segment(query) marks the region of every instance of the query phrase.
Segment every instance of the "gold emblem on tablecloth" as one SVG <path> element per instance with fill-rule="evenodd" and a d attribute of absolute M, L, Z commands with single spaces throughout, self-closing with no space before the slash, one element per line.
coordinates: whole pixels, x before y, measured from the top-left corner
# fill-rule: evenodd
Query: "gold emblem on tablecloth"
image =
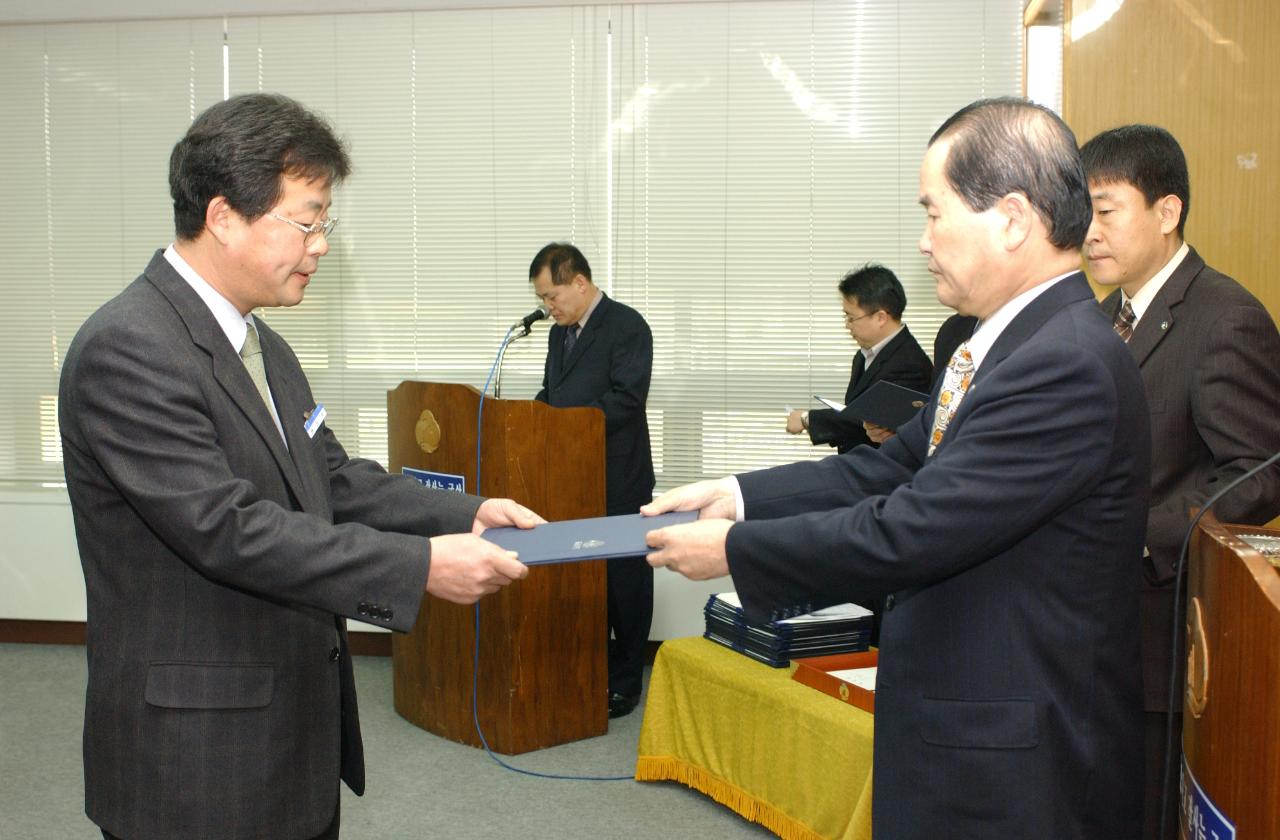
<path fill-rule="evenodd" d="M 1203 609 L 1200 598 L 1192 598 L 1187 615 L 1187 647 L 1186 706 L 1194 718 L 1200 718 L 1207 705 L 1209 681 L 1210 677 L 1209 654 L 1206 631 L 1204 626 Z"/>
<path fill-rule="evenodd" d="M 430 409 L 424 409 L 415 425 L 415 437 L 418 444 L 424 453 L 431 454 L 438 449 L 442 435 L 441 427 Z"/>
<path fill-rule="evenodd" d="M 849 702 L 850 694 L 848 683 L 840 682 L 838 688 L 838 693 L 841 700 L 845 702 Z"/>

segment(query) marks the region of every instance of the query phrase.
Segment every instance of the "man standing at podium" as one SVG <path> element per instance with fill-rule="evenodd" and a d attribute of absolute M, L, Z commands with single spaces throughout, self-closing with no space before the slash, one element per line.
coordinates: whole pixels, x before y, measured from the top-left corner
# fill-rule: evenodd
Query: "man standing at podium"
<path fill-rule="evenodd" d="M 568 243 L 551 243 L 541 249 L 530 264 L 529 278 L 539 299 L 546 305 L 555 324 L 549 332 L 543 384 L 535 399 L 556 407 L 592 406 L 604 410 L 606 433 L 606 510 L 609 515 L 636 513 L 640 506 L 651 501 L 655 481 L 646 411 L 653 355 L 651 330 L 638 311 L 610 298 L 594 285 L 587 260 L 578 248 Z M 607 614 L 612 637 L 609 643 L 608 708 L 610 718 L 625 716 L 636 707 L 641 693 L 645 652 L 653 611 L 653 571 L 643 556 L 607 560 Z"/>
<path fill-rule="evenodd" d="M 1165 800 L 1165 835 L 1158 833 L 1168 725 L 1172 714 L 1176 745 L 1181 744 L 1182 676 L 1170 707 L 1171 626 L 1174 610 L 1175 570 L 1193 507 L 1280 449 L 1280 334 L 1264 306 L 1236 281 L 1212 269 L 1183 239 L 1189 204 L 1189 175 L 1183 151 L 1169 131 L 1151 125 L 1129 125 L 1105 131 L 1085 144 L 1082 153 L 1093 202 L 1093 219 L 1084 248 L 1094 281 L 1116 287 L 1101 306 L 1140 367 L 1151 410 L 1153 449 L 1151 504 L 1147 522 L 1140 605 L 1147 770 L 1144 837 L 1150 840 L 1175 840 L 1178 835 L 1177 807 L 1181 749 L 1175 747 Z M 1215 513 L 1222 521 L 1262 525 L 1280 513 L 1280 470 L 1272 469 L 1240 485 L 1216 503 Z"/>
<path fill-rule="evenodd" d="M 1074 135 L 1054 113 L 1023 100 L 998 98 L 969 104 L 946 121 L 929 142 L 920 173 L 920 202 L 928 216 L 920 243 L 942 303 L 979 320 L 971 337 L 958 346 L 928 407 L 880 447 L 676 488 L 644 510 L 700 509 L 700 521 L 650 532 L 651 560 L 699 580 L 729 573 L 751 620 L 767 620 L 774 609 L 823 606 L 873 595 L 884 596 L 875 709 L 873 826 L 876 838 L 1004 837 L 1082 840 L 1137 837 L 1141 819 L 1141 751 L 1137 589 L 1150 474 L 1148 412 L 1137 366 L 1100 311 L 1078 264 L 1092 212 Z"/>
<path fill-rule="evenodd" d="M 172 151 L 169 176 L 177 241 L 155 254 L 142 275 L 84 322 L 64 359 L 58 408 L 65 472 L 86 585 L 88 677 L 84 742 L 86 812 L 108 839 L 338 838 L 340 779 L 358 795 L 364 791 L 365 768 L 345 618 L 405 631 L 413 627 L 424 593 L 467 604 L 528 573 L 514 557 L 472 533 L 490 525 L 532 526 L 542 520 L 513 502 L 431 490 L 346 453 L 332 432 L 292 349 L 253 310 L 298 304 L 329 247 L 331 189 L 349 172 L 348 154 L 325 122 L 286 97 L 258 93 L 219 102 L 200 115 Z"/>

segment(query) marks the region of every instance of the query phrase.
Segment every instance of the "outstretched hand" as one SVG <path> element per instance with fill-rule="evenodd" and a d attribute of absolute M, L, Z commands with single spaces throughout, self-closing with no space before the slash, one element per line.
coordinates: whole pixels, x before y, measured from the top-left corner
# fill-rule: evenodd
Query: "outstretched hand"
<path fill-rule="evenodd" d="M 734 520 L 736 516 L 736 498 L 732 477 L 715 480 L 706 480 L 681 486 L 665 492 L 656 499 L 640 508 L 642 514 L 652 516 L 672 511 L 699 510 L 699 519 L 723 519 Z"/>
<path fill-rule="evenodd" d="M 487 528 L 511 526 L 522 528 L 531 528 L 540 524 L 545 524 L 545 520 L 533 511 L 509 499 L 503 498 L 492 498 L 483 502 L 477 511 L 471 533 L 478 535 Z"/>
<path fill-rule="evenodd" d="M 710 518 L 650 531 L 646 535 L 646 543 L 657 550 L 647 555 L 647 561 L 655 568 L 667 567 L 693 580 L 704 580 L 724 576 L 729 573 L 725 546 L 728 532 L 734 523 L 724 519 Z"/>

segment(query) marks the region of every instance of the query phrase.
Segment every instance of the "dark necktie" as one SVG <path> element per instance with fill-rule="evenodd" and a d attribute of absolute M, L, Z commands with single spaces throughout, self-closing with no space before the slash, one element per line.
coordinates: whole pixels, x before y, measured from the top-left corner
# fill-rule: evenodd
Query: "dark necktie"
<path fill-rule="evenodd" d="M 578 338 L 578 324 L 573 324 L 566 329 L 566 333 L 564 341 L 564 354 L 566 358 L 570 355 L 575 345 Z"/>
<path fill-rule="evenodd" d="M 1125 299 L 1117 312 L 1113 323 L 1113 327 L 1116 333 L 1127 343 L 1132 336 L 1136 319 L 1135 313 L 1129 301 Z"/>

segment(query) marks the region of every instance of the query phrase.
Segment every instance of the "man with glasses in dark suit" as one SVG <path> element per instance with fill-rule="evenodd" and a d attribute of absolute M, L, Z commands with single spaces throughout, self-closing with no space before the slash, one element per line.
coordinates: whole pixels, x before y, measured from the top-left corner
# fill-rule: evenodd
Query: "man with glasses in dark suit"
<path fill-rule="evenodd" d="M 860 445 L 882 443 L 895 430 L 866 423 L 847 409 L 848 404 L 878 381 L 884 380 L 917 391 L 928 392 L 933 381 L 930 361 L 902 319 L 907 303 L 905 291 L 895 274 L 885 266 L 870 263 L 847 274 L 838 285 L 846 329 L 859 347 L 852 364 L 851 377 L 844 396 L 846 410 L 827 408 L 790 412 L 786 428 L 791 435 L 807 432 L 812 443 L 834 446 L 840 454 Z"/>

